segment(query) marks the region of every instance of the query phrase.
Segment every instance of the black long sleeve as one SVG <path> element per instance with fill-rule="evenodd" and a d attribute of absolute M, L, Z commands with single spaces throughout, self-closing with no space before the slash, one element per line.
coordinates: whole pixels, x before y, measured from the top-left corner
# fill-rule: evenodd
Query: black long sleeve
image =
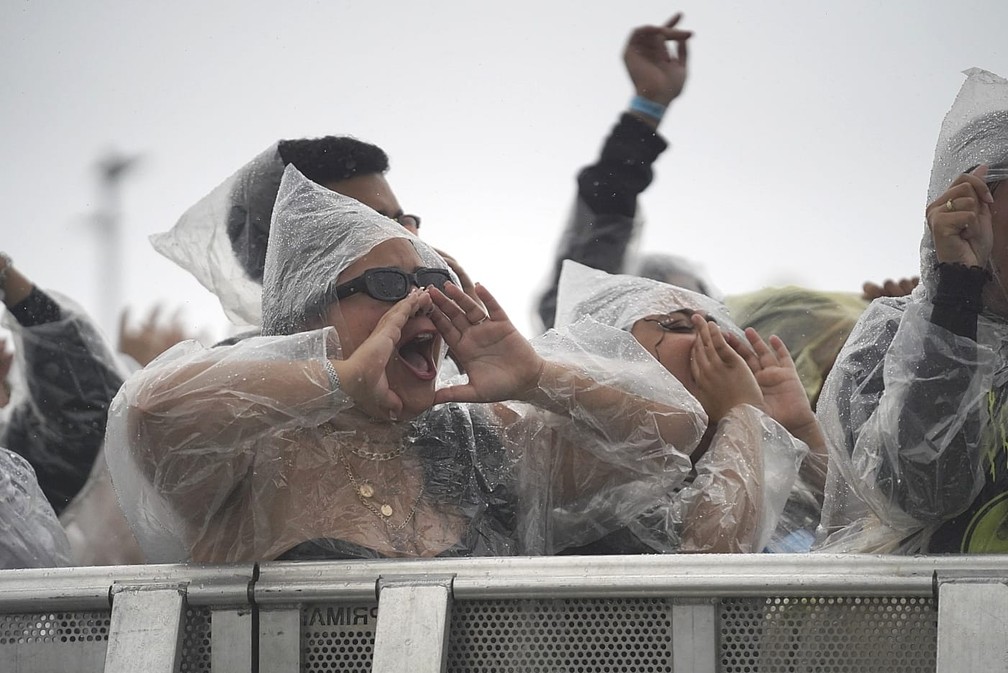
<path fill-rule="evenodd" d="M 67 312 L 49 295 L 37 289 L 10 311 L 19 324 L 20 357 L 23 361 L 28 397 L 13 410 L 2 440 L 2 446 L 23 456 L 35 469 L 41 488 L 58 514 L 84 485 L 104 439 L 108 409 L 123 380 L 115 357 L 96 327 L 84 317 Z"/>
<path fill-rule="evenodd" d="M 633 236 L 638 197 L 651 183 L 653 176 L 652 165 L 668 144 L 648 125 L 632 115 L 624 113 L 606 140 L 597 162 L 582 169 L 577 176 L 578 193 L 572 214 L 559 242 L 550 284 L 538 301 L 538 311 L 544 330 L 552 327 L 555 319 L 557 287 L 563 260 L 570 259 L 585 265 L 612 273 L 622 271 L 627 248 Z"/>

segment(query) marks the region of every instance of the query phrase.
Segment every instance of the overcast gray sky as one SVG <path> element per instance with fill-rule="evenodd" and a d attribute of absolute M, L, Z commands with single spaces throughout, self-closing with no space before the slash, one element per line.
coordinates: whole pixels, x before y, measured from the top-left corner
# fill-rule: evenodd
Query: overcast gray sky
<path fill-rule="evenodd" d="M 683 27 L 693 30 L 688 86 L 659 129 L 672 145 L 656 164 L 657 178 L 642 200 L 647 226 L 640 245 L 699 259 L 723 291 L 740 292 L 786 281 L 823 289 L 857 291 L 864 280 L 915 274 L 929 171 L 940 122 L 964 79 L 960 71 L 976 65 L 1008 77 L 1008 4 L 1002 0 L 935 2 L 783 0 L 763 3 L 725 0 L 604 2 L 520 0 L 492 5 L 458 0 L 172 2 L 0 0 L 0 62 L 4 93 L 0 102 L 0 153 L 7 166 L 0 193 L 7 206 L 0 245 L 35 282 L 71 296 L 100 318 L 114 308 L 101 289 L 102 259 L 92 217 L 100 201 L 95 164 L 109 150 L 142 157 L 123 183 L 123 301 L 141 309 L 159 301 L 183 307 L 189 324 L 220 326 L 224 319 L 213 296 L 150 247 L 147 235 L 169 229 L 184 210 L 277 138 L 346 133 L 379 144 L 391 155 L 390 181 L 406 210 L 423 215 L 423 237 L 452 254 L 497 295 L 521 329 L 530 333 L 532 300 L 551 264 L 553 248 L 573 197 L 575 172 L 595 157 L 601 142 L 632 94 L 619 56 L 630 28 L 684 11 Z"/>

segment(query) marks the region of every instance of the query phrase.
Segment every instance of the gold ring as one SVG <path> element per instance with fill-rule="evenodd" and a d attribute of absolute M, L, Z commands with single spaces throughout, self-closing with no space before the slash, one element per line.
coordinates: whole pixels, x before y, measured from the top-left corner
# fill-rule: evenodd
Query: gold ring
<path fill-rule="evenodd" d="M 956 210 L 952 199 L 949 199 L 945 204 L 947 211 L 954 211 Z"/>

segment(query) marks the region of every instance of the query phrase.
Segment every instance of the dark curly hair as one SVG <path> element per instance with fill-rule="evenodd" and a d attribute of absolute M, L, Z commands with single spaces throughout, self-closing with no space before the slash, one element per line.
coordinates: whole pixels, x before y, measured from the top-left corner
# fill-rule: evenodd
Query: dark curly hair
<path fill-rule="evenodd" d="M 286 140 L 281 141 L 277 147 L 284 166 L 292 164 L 307 178 L 317 183 L 322 184 L 345 180 L 358 175 L 383 174 L 389 169 L 389 162 L 386 153 L 379 147 L 348 136 L 327 136 L 322 138 Z"/>

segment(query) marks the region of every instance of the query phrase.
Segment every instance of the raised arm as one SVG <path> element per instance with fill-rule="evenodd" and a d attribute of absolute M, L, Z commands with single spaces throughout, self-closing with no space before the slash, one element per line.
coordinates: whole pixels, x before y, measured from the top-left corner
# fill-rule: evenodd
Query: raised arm
<path fill-rule="evenodd" d="M 12 264 L 9 258 L 0 258 L 3 298 L 8 311 L 4 318 L 5 325 L 11 330 L 16 344 L 15 355 L 20 361 L 26 397 L 14 403 L 9 424 L 2 438 L 3 445 L 26 458 L 36 471 L 41 488 L 58 514 L 86 482 L 105 435 L 108 408 L 123 379 L 116 357 L 95 325 L 81 312 L 38 288 Z"/>
<path fill-rule="evenodd" d="M 682 16 L 678 14 L 663 26 L 643 26 L 632 31 L 624 50 L 624 63 L 637 97 L 654 104 L 650 114 L 641 111 L 647 105 L 633 106 L 624 113 L 605 141 L 597 161 L 581 170 L 577 177 L 578 192 L 570 218 L 558 244 L 556 258 L 549 285 L 539 300 L 538 311 L 544 329 L 554 326 L 556 305 L 556 290 L 563 260 L 570 259 L 614 274 L 623 270 L 626 251 L 634 233 L 638 196 L 652 183 L 652 164 L 668 145 L 657 133 L 662 113 L 683 90 L 687 74 L 687 42 L 693 33 L 676 28 Z M 668 48 L 669 41 L 676 44 L 674 56 Z"/>

